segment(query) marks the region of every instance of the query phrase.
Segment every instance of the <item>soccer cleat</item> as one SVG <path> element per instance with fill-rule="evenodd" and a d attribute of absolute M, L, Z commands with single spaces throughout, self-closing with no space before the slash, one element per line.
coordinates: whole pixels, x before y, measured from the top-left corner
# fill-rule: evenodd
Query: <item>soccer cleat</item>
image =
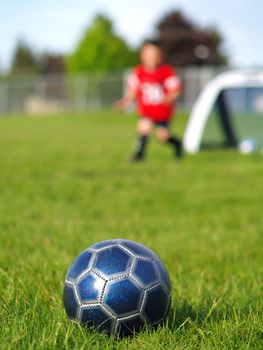
<path fill-rule="evenodd" d="M 183 151 L 182 142 L 177 138 L 173 136 L 172 136 L 166 141 L 170 144 L 171 144 L 174 149 L 175 155 L 175 156 L 177 159 L 181 159 L 183 155 Z"/>
<path fill-rule="evenodd" d="M 183 150 L 182 143 L 179 141 L 176 146 L 176 157 L 177 159 L 181 159 L 183 156 Z"/>
<path fill-rule="evenodd" d="M 140 162 L 144 160 L 144 156 L 137 154 L 135 154 L 131 156 L 130 161 L 131 162 Z"/>

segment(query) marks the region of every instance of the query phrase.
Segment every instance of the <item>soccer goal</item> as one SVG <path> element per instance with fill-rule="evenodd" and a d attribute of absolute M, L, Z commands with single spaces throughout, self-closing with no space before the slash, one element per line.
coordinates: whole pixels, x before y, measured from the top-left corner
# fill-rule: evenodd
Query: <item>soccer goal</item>
<path fill-rule="evenodd" d="M 215 146 L 238 147 L 242 152 L 251 151 L 263 147 L 263 71 L 255 70 L 239 70 L 222 73 L 210 81 L 204 88 L 193 107 L 184 137 L 184 148 L 186 152 L 195 153 L 205 146 L 211 147 Z"/>

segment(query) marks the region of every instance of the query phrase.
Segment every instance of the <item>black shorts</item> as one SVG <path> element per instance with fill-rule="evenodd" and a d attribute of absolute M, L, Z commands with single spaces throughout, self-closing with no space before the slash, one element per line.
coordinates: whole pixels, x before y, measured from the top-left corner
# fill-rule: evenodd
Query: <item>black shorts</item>
<path fill-rule="evenodd" d="M 153 121 L 152 119 L 145 117 L 141 119 L 143 119 L 149 120 L 150 119 L 153 123 L 155 126 L 165 128 L 169 128 L 170 122 L 171 121 Z"/>
<path fill-rule="evenodd" d="M 158 127 L 169 128 L 169 121 L 154 121 L 154 125 Z"/>

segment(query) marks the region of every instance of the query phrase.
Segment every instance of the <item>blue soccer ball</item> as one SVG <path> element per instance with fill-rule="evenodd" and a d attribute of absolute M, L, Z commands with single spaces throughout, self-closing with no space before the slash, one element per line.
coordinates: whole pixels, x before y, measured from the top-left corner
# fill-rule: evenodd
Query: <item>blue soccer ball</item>
<path fill-rule="evenodd" d="M 79 321 L 80 323 L 98 331 L 104 331 L 113 335 L 127 335 L 138 331 L 147 325 L 155 326 L 164 321 L 168 313 L 171 301 L 171 286 L 169 276 L 164 265 L 155 253 L 141 244 L 128 240 L 118 239 L 103 241 L 93 245 L 81 253 L 75 260 L 67 272 L 64 285 L 63 300 L 67 315 L 70 319 Z"/>

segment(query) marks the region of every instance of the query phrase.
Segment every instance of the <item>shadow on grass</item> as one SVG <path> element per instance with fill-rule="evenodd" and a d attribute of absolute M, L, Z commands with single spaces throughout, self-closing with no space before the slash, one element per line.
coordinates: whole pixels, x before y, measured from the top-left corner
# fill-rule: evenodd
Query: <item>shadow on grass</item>
<path fill-rule="evenodd" d="M 229 321 L 234 320 L 235 322 L 238 320 L 243 320 L 253 317 L 259 317 L 261 311 L 260 307 L 251 308 L 251 304 L 250 303 L 239 310 L 232 305 L 221 305 L 221 297 L 217 300 L 205 300 L 202 305 L 192 305 L 185 300 L 184 300 L 178 305 L 170 309 L 167 319 L 167 326 L 171 331 L 175 331 L 183 327 L 189 327 L 194 324 L 198 327 L 200 327 L 208 321 L 213 320 L 213 322 L 219 322 L 227 320 Z"/>
<path fill-rule="evenodd" d="M 220 150 L 231 149 L 235 149 L 236 147 L 232 145 L 226 144 L 228 143 L 210 142 L 203 142 L 201 145 L 202 152 L 203 151 L 207 151 Z"/>
<path fill-rule="evenodd" d="M 209 319 L 213 316 L 213 320 L 217 320 L 219 321 L 227 318 L 227 313 L 225 309 L 220 309 L 216 308 L 216 302 L 206 303 L 203 305 L 192 306 L 191 304 L 184 300 L 181 304 L 176 307 L 171 307 L 170 311 L 167 318 L 167 325 L 170 330 L 174 331 L 182 327 L 186 327 L 190 324 L 195 324 L 199 327 Z"/>

